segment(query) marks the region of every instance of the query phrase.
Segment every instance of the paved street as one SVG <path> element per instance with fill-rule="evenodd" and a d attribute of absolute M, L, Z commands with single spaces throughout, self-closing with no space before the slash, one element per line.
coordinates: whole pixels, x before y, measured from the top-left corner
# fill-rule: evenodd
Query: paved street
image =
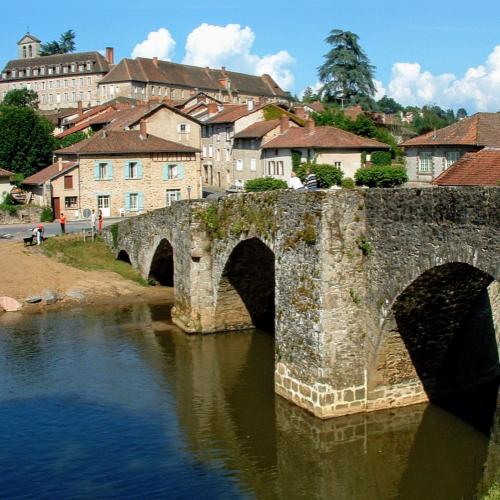
<path fill-rule="evenodd" d="M 13 235 L 13 238 L 20 239 L 31 235 L 31 231 L 36 224 L 30 224 L 22 223 L 24 224 L 4 225 L 0 225 L 0 238 L 7 234 Z M 90 220 L 81 220 L 79 221 L 71 221 L 66 223 L 66 233 L 72 233 L 81 231 L 84 229 L 90 229 Z M 44 234 L 46 237 L 55 235 L 61 233 L 59 222 L 53 222 L 51 223 L 43 223 L 44 227 Z M 110 225 L 114 222 L 121 220 L 120 218 L 109 218 L 104 220 L 104 226 Z"/>

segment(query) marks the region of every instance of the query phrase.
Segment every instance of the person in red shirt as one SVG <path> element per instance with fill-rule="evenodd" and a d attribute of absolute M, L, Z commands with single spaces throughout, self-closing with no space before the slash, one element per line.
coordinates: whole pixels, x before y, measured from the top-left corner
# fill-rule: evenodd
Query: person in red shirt
<path fill-rule="evenodd" d="M 66 218 L 66 217 L 61 211 L 59 221 L 60 222 L 61 232 L 63 234 L 65 234 Z"/>

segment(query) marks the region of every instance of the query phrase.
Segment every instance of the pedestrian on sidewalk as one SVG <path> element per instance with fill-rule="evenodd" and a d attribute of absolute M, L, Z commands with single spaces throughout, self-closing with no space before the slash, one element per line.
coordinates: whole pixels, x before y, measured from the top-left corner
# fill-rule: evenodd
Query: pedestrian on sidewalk
<path fill-rule="evenodd" d="M 99 234 L 102 234 L 103 224 L 103 214 L 101 209 L 99 209 L 98 220 L 98 230 Z"/>
<path fill-rule="evenodd" d="M 95 211 L 95 209 L 92 209 L 91 217 L 90 220 L 91 224 L 92 236 L 95 236 L 96 232 L 96 223 L 97 217 Z"/>
<path fill-rule="evenodd" d="M 62 211 L 60 214 L 59 221 L 61 229 L 61 234 L 65 235 L 66 217 Z"/>

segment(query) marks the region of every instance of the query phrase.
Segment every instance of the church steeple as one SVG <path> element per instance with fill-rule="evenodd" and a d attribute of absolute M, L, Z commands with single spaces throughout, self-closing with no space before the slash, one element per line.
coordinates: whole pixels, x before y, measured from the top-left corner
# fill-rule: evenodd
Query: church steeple
<path fill-rule="evenodd" d="M 41 41 L 36 37 L 27 32 L 17 44 L 19 48 L 18 53 L 19 59 L 27 59 L 37 57 L 39 56 L 40 50 Z"/>

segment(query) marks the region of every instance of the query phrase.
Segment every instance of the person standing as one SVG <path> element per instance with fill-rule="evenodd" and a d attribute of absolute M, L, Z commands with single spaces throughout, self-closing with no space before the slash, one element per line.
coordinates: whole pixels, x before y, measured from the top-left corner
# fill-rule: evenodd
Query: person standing
<path fill-rule="evenodd" d="M 92 235 L 94 236 L 96 233 L 96 221 L 97 217 L 96 216 L 95 209 L 92 209 L 91 216 L 90 220 L 91 224 Z"/>
<path fill-rule="evenodd" d="M 305 181 L 305 185 L 307 190 L 309 190 L 314 191 L 318 189 L 317 178 L 313 171 L 311 167 L 310 166 L 307 170 L 307 175 Z"/>
<path fill-rule="evenodd" d="M 61 233 L 64 234 L 65 234 L 66 218 L 66 216 L 61 211 L 59 219 L 61 229 Z"/>
<path fill-rule="evenodd" d="M 36 237 L 37 241 L 37 245 L 41 245 L 43 238 L 44 226 L 41 224 L 40 223 L 37 227 Z"/>
<path fill-rule="evenodd" d="M 292 170 L 290 179 L 288 181 L 288 187 L 295 190 L 303 190 L 304 187 L 301 181 L 297 176 L 295 172 L 294 173 Z"/>
<path fill-rule="evenodd" d="M 103 217 L 102 210 L 99 209 L 98 218 L 98 231 L 100 235 L 102 233 L 103 225 Z"/>

